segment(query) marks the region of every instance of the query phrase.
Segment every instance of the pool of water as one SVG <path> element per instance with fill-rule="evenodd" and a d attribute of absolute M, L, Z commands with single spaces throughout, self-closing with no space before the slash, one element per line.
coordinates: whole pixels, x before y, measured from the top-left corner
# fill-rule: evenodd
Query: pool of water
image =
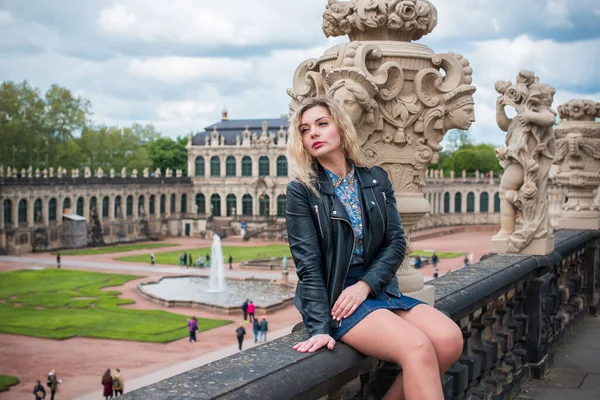
<path fill-rule="evenodd" d="M 223 307 L 239 307 L 247 299 L 252 300 L 257 307 L 266 307 L 293 298 L 295 293 L 295 288 L 288 285 L 273 284 L 266 280 L 226 280 L 226 288 L 224 292 L 217 293 L 209 291 L 209 279 L 204 277 L 176 277 L 174 278 L 164 278 L 160 282 L 143 285 L 140 289 L 149 295 L 170 301 L 191 301 Z"/>

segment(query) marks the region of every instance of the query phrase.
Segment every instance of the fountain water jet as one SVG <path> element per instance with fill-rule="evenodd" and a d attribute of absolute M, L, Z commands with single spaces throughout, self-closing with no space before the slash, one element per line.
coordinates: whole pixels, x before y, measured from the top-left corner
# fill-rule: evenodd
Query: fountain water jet
<path fill-rule="evenodd" d="M 224 272 L 223 256 L 220 238 L 216 233 L 213 237 L 213 242 L 211 248 L 211 264 L 209 286 L 208 292 L 221 292 L 225 291 L 226 287 Z"/>

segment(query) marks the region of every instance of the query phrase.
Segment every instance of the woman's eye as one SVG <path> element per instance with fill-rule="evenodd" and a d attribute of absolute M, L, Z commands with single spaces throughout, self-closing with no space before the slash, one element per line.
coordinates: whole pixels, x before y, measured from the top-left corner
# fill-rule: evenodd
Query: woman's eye
<path fill-rule="evenodd" d="M 322 122 L 318 125 L 321 126 L 326 126 L 327 124 L 327 122 Z"/>

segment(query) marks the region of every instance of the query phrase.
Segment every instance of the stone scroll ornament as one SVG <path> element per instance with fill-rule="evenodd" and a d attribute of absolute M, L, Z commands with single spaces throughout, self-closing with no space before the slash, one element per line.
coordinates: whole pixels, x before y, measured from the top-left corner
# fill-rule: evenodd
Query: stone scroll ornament
<path fill-rule="evenodd" d="M 348 35 L 350 41 L 330 48 L 321 57 L 309 59 L 300 64 L 293 77 L 293 87 L 287 90 L 291 98 L 290 113 L 294 112 L 304 99 L 317 96 L 330 96 L 339 102 L 350 116 L 358 134 L 360 146 L 371 163 L 385 169 L 394 187 L 403 224 L 407 237 L 407 254 L 411 253 L 410 230 L 431 208 L 421 193 L 426 171 L 429 165 L 438 161 L 442 140 L 447 131 L 455 128 L 467 130 L 475 120 L 473 95 L 476 89 L 471 85 L 473 72 L 467 59 L 456 53 L 436 54 L 425 45 L 411 42 L 430 33 L 437 24 L 437 12 L 432 3 L 426 0 L 363 0 L 341 1 L 330 0 L 323 15 L 323 33 L 328 37 Z M 423 289 L 423 278 L 411 268 L 407 256 L 399 272 L 401 291 L 414 292 Z"/>
<path fill-rule="evenodd" d="M 554 159 L 555 149 L 555 142 L 553 126 L 556 120 L 556 112 L 551 109 L 555 89 L 540 82 L 533 72 L 524 70 L 519 73 L 515 83 L 500 81 L 496 83 L 495 88 L 500 95 L 497 101 L 497 121 L 499 128 L 508 133 L 505 142 L 506 146 L 496 150 L 501 165 L 505 170 L 500 184 L 501 204 L 501 230 L 491 241 L 507 240 L 506 253 L 520 253 L 536 239 L 553 243 L 553 232 L 549 220 L 547 187 L 549 171 Z M 506 116 L 505 106 L 513 107 L 518 115 L 511 119 Z M 517 230 L 516 219 L 521 220 L 521 225 Z"/>

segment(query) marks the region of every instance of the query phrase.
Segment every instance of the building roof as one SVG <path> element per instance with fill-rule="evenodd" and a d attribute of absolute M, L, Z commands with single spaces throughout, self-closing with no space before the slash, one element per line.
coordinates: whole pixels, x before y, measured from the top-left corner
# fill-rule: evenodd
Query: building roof
<path fill-rule="evenodd" d="M 242 137 L 242 132 L 244 132 L 247 127 L 250 132 L 260 135 L 263 129 L 262 126 L 263 122 L 267 123 L 267 130 L 270 132 L 277 132 L 282 128 L 287 131 L 289 124 L 287 119 L 281 118 L 276 118 L 274 119 L 225 119 L 205 127 L 205 131 L 198 133 L 193 137 L 192 142 L 193 145 L 204 145 L 207 137 L 215 128 L 224 138 L 225 145 L 236 145 L 236 136 Z"/>

